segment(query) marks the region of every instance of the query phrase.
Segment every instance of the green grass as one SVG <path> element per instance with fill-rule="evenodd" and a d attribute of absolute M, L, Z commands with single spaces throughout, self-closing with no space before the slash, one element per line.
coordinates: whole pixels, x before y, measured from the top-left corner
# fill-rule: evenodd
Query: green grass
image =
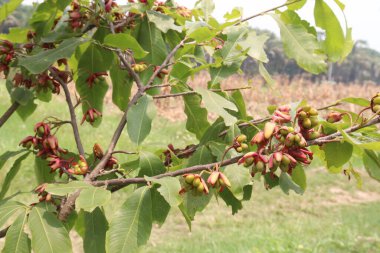
<path fill-rule="evenodd" d="M 179 211 L 174 209 L 169 215 L 165 224 L 160 228 L 154 227 L 149 243 L 141 250 L 148 253 L 159 252 L 229 252 L 359 252 L 380 252 L 380 185 L 366 176 L 361 170 L 364 182 L 362 190 L 357 188 L 354 180 L 349 181 L 342 175 L 329 174 L 323 169 L 313 168 L 307 170 L 308 188 L 303 196 L 283 194 L 280 189 L 265 191 L 262 182 L 255 182 L 252 199 L 248 202 L 244 202 L 244 209 L 233 217 L 229 208 L 221 201 L 213 200 L 206 210 L 195 217 L 191 233 Z M 36 112 L 24 123 L 16 114 L 0 130 L 0 153 L 10 150 L 17 150 L 19 141 L 26 136 L 32 134 L 33 124 L 49 116 L 56 116 L 64 120 L 69 118 L 65 104 L 61 98 L 54 98 L 54 104 L 41 103 Z M 153 151 L 165 147 L 170 143 L 180 147 L 194 142 L 194 138 L 185 131 L 184 122 L 174 123 L 156 118 L 153 124 L 152 133 L 144 143 L 144 148 Z M 101 127 L 95 129 L 85 124 L 80 129 L 86 151 L 90 153 L 94 143 L 98 142 L 105 148 L 117 125 L 120 112 L 106 110 Z M 21 189 L 30 190 L 37 185 L 33 175 L 33 161 L 31 155 L 20 172 L 17 179 L 12 185 L 8 195 L 16 192 Z M 75 144 L 69 126 L 63 126 L 57 135 L 62 147 L 75 151 Z M 131 187 L 129 187 L 113 196 L 114 203 L 107 211 L 107 216 L 111 217 L 117 206 L 121 205 Z M 129 140 L 125 131 L 118 144 L 117 149 L 133 151 L 137 149 Z M 0 91 L 0 112 L 4 112 L 10 103 L 2 85 Z M 12 162 L 11 159 L 0 172 L 0 183 L 2 182 Z M 126 160 L 125 156 L 119 156 L 120 160 Z M 78 118 L 82 115 L 78 109 Z"/>

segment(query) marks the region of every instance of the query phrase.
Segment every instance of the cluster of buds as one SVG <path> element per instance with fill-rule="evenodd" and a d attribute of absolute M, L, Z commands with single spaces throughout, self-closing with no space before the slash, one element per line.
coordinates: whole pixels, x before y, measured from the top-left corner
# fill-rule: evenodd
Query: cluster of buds
<path fill-rule="evenodd" d="M 93 147 L 93 152 L 95 160 L 101 160 L 104 156 L 103 150 L 99 144 L 95 143 Z M 118 160 L 113 156 L 111 156 L 108 160 L 104 168 L 107 170 L 108 169 L 113 169 L 118 166 Z"/>
<path fill-rule="evenodd" d="M 47 183 L 44 183 L 38 186 L 34 189 L 34 192 L 38 194 L 39 198 L 39 202 L 51 202 L 53 201 L 52 196 L 51 194 L 46 192 Z"/>
<path fill-rule="evenodd" d="M 319 124 L 318 116 L 318 112 L 317 109 L 313 108 L 310 106 L 305 106 L 301 108 L 300 108 L 297 112 L 298 123 L 302 131 L 303 130 L 309 130 L 315 127 Z"/>
<path fill-rule="evenodd" d="M 92 88 L 94 84 L 98 84 L 103 81 L 104 81 L 104 78 L 101 76 L 108 76 L 107 72 L 95 72 L 97 73 L 93 73 L 86 79 L 87 85 L 90 87 L 88 88 Z"/>
<path fill-rule="evenodd" d="M 187 19 L 191 18 L 192 16 L 192 11 L 189 9 L 183 6 L 180 6 L 176 8 L 176 10 L 177 14 Z"/>
<path fill-rule="evenodd" d="M 85 159 L 81 154 L 78 162 L 73 162 L 70 164 L 70 168 L 66 170 L 71 174 L 80 175 L 84 175 L 87 174 L 88 170 L 88 165 Z"/>
<path fill-rule="evenodd" d="M 77 1 L 73 1 L 71 5 L 72 7 L 72 8 L 69 12 L 69 19 L 66 21 L 69 22 L 70 26 L 74 31 L 83 27 L 87 19 L 87 16 L 82 13 L 81 10 L 80 6 Z"/>
<path fill-rule="evenodd" d="M 343 117 L 343 114 L 339 112 L 332 111 L 331 113 L 330 111 L 326 117 L 326 121 L 330 123 L 335 123 L 341 121 Z M 380 104 L 380 100 L 379 98 L 379 102 Z"/>
<path fill-rule="evenodd" d="M 102 117 L 102 113 L 94 108 L 89 108 L 83 116 L 81 121 L 81 125 L 86 121 L 90 123 L 92 125 L 98 118 Z"/>
<path fill-rule="evenodd" d="M 274 112 L 272 116 L 272 121 L 276 123 L 281 124 L 287 123 L 291 121 L 290 111 L 290 107 L 288 106 L 279 106 Z"/>
<path fill-rule="evenodd" d="M 133 66 L 131 66 L 133 70 L 134 71 L 138 73 L 141 72 L 145 71 L 148 67 L 145 63 L 141 62 L 143 63 L 136 63 L 131 65 Z"/>
<path fill-rule="evenodd" d="M 183 175 L 186 186 L 180 190 L 180 193 L 183 193 L 190 189 L 196 189 L 197 192 L 207 194 L 209 193 L 209 190 L 206 181 L 198 174 L 185 174 Z"/>
<path fill-rule="evenodd" d="M 370 104 L 372 112 L 378 114 L 376 113 L 380 113 L 380 93 L 377 93 L 371 100 L 371 106 Z"/>
<path fill-rule="evenodd" d="M 246 142 L 247 140 L 247 136 L 243 134 L 242 134 L 234 138 L 232 146 L 236 151 L 240 153 L 248 149 L 248 146 Z"/>
<path fill-rule="evenodd" d="M 221 172 L 218 170 L 214 170 L 208 178 L 207 183 L 212 187 L 218 189 L 221 191 L 226 187 L 230 188 L 231 186 L 231 184 L 228 178 Z"/>
<path fill-rule="evenodd" d="M 0 43 L 0 73 L 3 72 L 5 76 L 7 76 L 9 72 L 9 66 L 12 60 L 14 59 L 15 55 L 14 47 L 12 43 L 10 41 L 6 40 L 2 40 Z"/>
<path fill-rule="evenodd" d="M 42 92 L 40 91 L 46 92 L 49 90 L 51 90 L 53 94 L 59 94 L 60 92 L 60 84 L 50 75 L 49 75 L 46 70 L 45 72 L 37 75 L 28 76 L 30 75 L 20 73 L 16 73 L 14 76 L 13 81 L 15 87 L 19 87 L 22 86 L 28 89 L 35 87 L 37 92 Z"/>

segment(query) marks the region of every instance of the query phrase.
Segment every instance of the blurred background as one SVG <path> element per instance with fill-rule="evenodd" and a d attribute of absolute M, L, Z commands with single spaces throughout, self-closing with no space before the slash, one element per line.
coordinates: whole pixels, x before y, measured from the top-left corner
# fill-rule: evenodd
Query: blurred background
<path fill-rule="evenodd" d="M 190 232 L 184 219 L 178 210 L 173 210 L 162 227 L 155 227 L 148 245 L 141 252 L 284 252 L 380 252 L 380 185 L 368 177 L 359 164 L 355 167 L 359 173 L 359 177 L 350 179 L 342 173 L 329 172 L 323 166 L 323 161 L 316 161 L 307 169 L 308 187 L 304 195 L 286 195 L 278 188 L 267 191 L 262 182 L 255 182 L 253 196 L 249 202 L 244 202 L 244 208 L 232 217 L 230 207 L 216 200 L 203 212 L 197 215 Z M 258 73 L 258 67 L 254 60 L 248 58 L 241 67 L 242 72 L 225 80 L 222 84 L 223 88 L 248 86 L 252 88 L 242 91 L 246 101 L 248 110 L 254 118 L 259 118 L 267 115 L 267 106 L 284 104 L 305 99 L 312 105 L 318 107 L 332 103 L 341 98 L 353 96 L 370 98 L 379 91 L 380 73 L 380 37 L 375 27 L 380 21 L 380 2 L 373 0 L 354 1 L 347 0 L 347 19 L 352 27 L 355 41 L 354 49 L 347 59 L 341 63 L 331 64 L 327 73 L 319 75 L 311 75 L 299 68 L 294 61 L 286 58 L 276 29 L 270 21 L 260 18 L 250 24 L 260 33 L 267 33 L 270 37 L 266 49 L 270 63 L 266 66 L 276 82 L 269 87 Z M 196 142 L 196 138 L 184 130 L 186 117 L 183 111 L 183 102 L 181 98 L 155 100 L 160 115 L 165 119 L 155 118 L 152 133 L 144 143 L 143 149 L 154 151 L 165 148 L 170 143 L 177 147 L 183 147 Z M 10 150 L 17 150 L 19 141 L 24 137 L 30 134 L 35 123 L 50 115 L 57 116 L 64 119 L 69 117 L 63 95 L 53 97 L 53 102 L 48 105 L 40 101 L 36 112 L 24 122 L 16 114 L 0 130 L 0 153 Z M 122 113 L 112 104 L 111 91 L 107 97 L 103 123 L 99 128 L 93 129 L 87 124 L 80 128 L 86 150 L 91 150 L 95 136 L 99 144 L 106 147 Z M 217 0 L 215 14 L 220 18 L 235 6 L 243 6 L 247 17 L 285 1 L 249 0 L 233 1 Z M 34 8 L 31 1 L 26 1 L 0 25 L 0 33 L 7 33 L 11 27 L 24 27 Z M 32 190 L 36 183 L 33 176 L 33 160 L 30 156 L 30 165 L 23 168 L 23 181 L 19 185 L 13 184 L 9 192 L 16 192 L 28 184 Z M 74 150 L 76 144 L 69 137 L 72 130 L 67 126 L 63 126 L 57 135 L 62 147 Z M 113 196 L 114 205 L 106 212 L 109 217 L 122 203 L 121 199 L 130 191 L 128 187 Z M 6 111 L 10 103 L 5 87 L 1 82 L 0 87 L 0 112 Z M 206 87 L 209 77 L 207 73 L 202 73 L 191 80 L 191 87 L 201 86 Z M 119 142 L 119 148 L 133 147 L 125 133 Z M 75 252 L 81 252 L 81 241 L 74 231 Z M 195 1 L 181 0 L 178 3 L 191 7 Z M 1 184 L 8 169 L 3 169 L 0 173 Z M 3 238 L 0 242 L 0 249 L 3 244 Z M 163 92 L 171 93 L 169 88 Z M 128 1 L 117 1 L 122 4 Z M 6 1 L 0 0 L 0 5 Z M 12 165 L 12 160 L 6 166 Z M 123 162 L 123 157 L 118 158 Z"/>

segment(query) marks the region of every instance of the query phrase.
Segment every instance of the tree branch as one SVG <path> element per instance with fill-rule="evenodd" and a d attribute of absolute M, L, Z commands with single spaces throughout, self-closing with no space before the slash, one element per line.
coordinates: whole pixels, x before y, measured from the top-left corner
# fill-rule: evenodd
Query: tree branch
<path fill-rule="evenodd" d="M 0 129 L 4 124 L 17 109 L 20 105 L 19 103 L 15 102 L 14 102 L 1 117 L 0 120 Z"/>
<path fill-rule="evenodd" d="M 75 109 L 72 102 L 70 94 L 70 92 L 67 85 L 58 75 L 53 68 L 49 68 L 50 73 L 53 75 L 54 79 L 58 81 L 62 87 L 64 91 L 67 104 L 68 104 L 71 122 L 71 127 L 72 125 L 75 140 L 79 154 L 83 156 L 84 158 L 85 154 L 84 150 L 80 136 L 77 122 L 76 118 Z"/>
<path fill-rule="evenodd" d="M 153 96 L 153 99 L 160 99 L 173 97 L 184 96 L 188 95 L 197 94 L 197 92 L 195 91 L 185 91 L 187 92 L 182 92 L 178 93 L 170 94 L 159 95 Z M 249 86 L 246 86 L 242 87 L 233 88 L 221 89 L 210 89 L 209 91 L 219 92 L 228 91 L 233 91 L 246 89 L 250 89 L 253 87 Z M 155 86 L 150 86 L 153 88 L 155 88 Z"/>

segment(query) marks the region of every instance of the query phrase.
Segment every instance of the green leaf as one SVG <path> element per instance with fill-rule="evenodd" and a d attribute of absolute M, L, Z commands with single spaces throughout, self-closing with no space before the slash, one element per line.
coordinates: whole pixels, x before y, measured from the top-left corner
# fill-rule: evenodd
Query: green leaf
<path fill-rule="evenodd" d="M 144 95 L 138 99 L 137 103 L 130 108 L 127 114 L 127 129 L 129 136 L 132 141 L 138 145 L 140 145 L 144 139 L 148 136 L 151 130 L 151 124 L 154 117 L 156 113 L 155 106 L 151 97 Z"/>
<path fill-rule="evenodd" d="M 317 26 L 325 30 L 326 34 L 326 38 L 323 44 L 324 44 L 325 51 L 329 57 L 329 60 L 334 62 L 339 60 L 342 56 L 344 48 L 345 43 L 345 39 L 342 27 L 338 19 L 334 13 L 326 3 L 322 0 L 316 0 L 314 8 L 314 15 L 315 21 Z"/>
<path fill-rule="evenodd" d="M 189 34 L 189 38 L 193 39 L 198 43 L 205 42 L 210 40 L 216 36 L 216 31 L 213 30 L 208 27 L 207 27 L 203 26 L 205 27 L 200 27 L 196 29 Z"/>
<path fill-rule="evenodd" d="M 105 189 L 98 187 L 91 187 L 89 188 L 83 189 L 80 193 L 80 194 L 76 201 L 76 206 L 77 210 L 83 209 L 85 211 L 92 212 L 96 207 L 100 206 L 104 206 L 111 198 L 111 192 Z"/>
<path fill-rule="evenodd" d="M 191 224 L 192 218 L 188 215 L 184 205 L 183 202 L 179 207 L 180 210 L 182 214 L 185 219 L 189 229 L 190 232 L 191 230 Z"/>
<path fill-rule="evenodd" d="M 126 109 L 130 99 L 131 91 L 133 84 L 133 80 L 130 76 L 128 72 L 129 71 L 123 70 L 116 64 L 115 64 L 111 67 L 110 71 L 110 75 L 112 82 L 112 100 L 115 105 L 122 111 Z"/>
<path fill-rule="evenodd" d="M 93 188 L 92 186 L 82 181 L 73 181 L 63 184 L 48 184 L 45 190 L 45 191 L 54 195 L 63 196 L 70 194 L 76 191 L 77 190 L 85 190 L 83 189 Z"/>
<path fill-rule="evenodd" d="M 51 169 L 50 168 L 48 165 L 47 161 L 41 158 L 36 156 L 35 159 L 34 172 L 38 184 L 55 182 L 54 181 L 55 174 L 54 173 L 50 173 Z"/>
<path fill-rule="evenodd" d="M 109 230 L 107 231 L 106 244 L 107 252 L 113 252 L 128 253 L 137 252 L 139 246 L 145 245 L 150 236 L 152 225 L 152 209 L 151 196 L 149 187 L 139 187 L 136 191 L 135 190 L 132 194 L 125 202 L 119 211 L 114 216 L 111 222 Z"/>
<path fill-rule="evenodd" d="M 0 23 L 2 23 L 12 12 L 16 10 L 18 6 L 22 3 L 22 0 L 10 0 L 9 2 L 5 3 L 3 2 L 0 8 Z"/>
<path fill-rule="evenodd" d="M 139 153 L 140 155 L 140 160 L 139 164 L 140 168 L 139 173 L 139 177 L 147 176 L 149 177 L 161 174 L 167 171 L 166 170 L 166 169 L 160 158 L 149 152 L 143 151 Z"/>
<path fill-rule="evenodd" d="M 339 143 L 341 142 L 330 142 L 332 143 L 327 143 L 323 145 L 321 149 L 324 151 L 325 161 L 326 159 L 326 164 L 329 170 L 331 170 L 335 171 L 335 169 L 339 169 L 350 160 L 351 156 L 352 156 L 353 148 L 352 144 L 351 144 L 347 142 Z"/>
<path fill-rule="evenodd" d="M 84 252 L 89 253 L 106 253 L 105 248 L 106 232 L 108 229 L 108 223 L 103 211 L 98 207 L 91 212 L 84 212 L 84 227 L 83 242 L 83 246 Z"/>
<path fill-rule="evenodd" d="M 6 194 L 9 189 L 10 185 L 21 168 L 22 162 L 30 153 L 29 152 L 19 157 L 13 164 L 13 165 L 8 172 L 2 184 L 0 195 L 0 200 L 2 200 Z"/>
<path fill-rule="evenodd" d="M 228 178 L 231 183 L 231 187 L 230 190 L 237 199 L 242 200 L 244 192 L 243 189 L 245 186 L 251 184 L 251 176 L 248 169 L 245 168 L 241 166 L 235 165 L 230 165 L 223 171 L 224 175 Z"/>
<path fill-rule="evenodd" d="M 30 29 L 26 28 L 16 27 L 12 27 L 10 28 L 9 29 L 9 33 L 7 34 L 0 34 L 0 39 L 12 41 L 10 42 L 14 43 L 26 43 L 27 41 L 27 34 Z"/>
<path fill-rule="evenodd" d="M 233 111 L 237 111 L 236 105 L 227 100 L 223 97 L 211 91 L 203 89 L 204 88 L 197 88 L 196 90 L 202 97 L 202 101 L 204 102 L 205 106 L 208 110 L 209 111 L 215 113 L 223 118 L 226 125 L 229 126 L 233 125 L 237 120 L 237 119 L 227 112 L 225 109 L 228 109 Z"/>
<path fill-rule="evenodd" d="M 236 7 L 229 13 L 227 13 L 223 16 L 226 20 L 227 21 L 238 19 L 240 19 L 242 16 L 243 9 L 242 8 L 238 8 Z"/>
<path fill-rule="evenodd" d="M 41 253 L 53 253 L 72 252 L 71 242 L 69 236 L 68 232 L 64 226 L 56 217 L 53 213 L 47 211 L 39 205 L 33 207 L 30 213 L 28 222 L 32 237 L 32 248 L 34 252 Z"/>
<path fill-rule="evenodd" d="M 5 243 L 4 249 L 3 249 L 2 253 L 27 253 L 31 252 L 31 248 L 30 241 L 27 234 L 24 232 L 24 228 L 27 221 L 28 216 L 26 210 L 24 213 L 20 214 L 12 224 L 10 228 L 8 230 L 6 234 Z"/>
<path fill-rule="evenodd" d="M 201 0 L 203 1 L 198 1 L 199 5 L 203 12 L 205 21 L 208 22 L 210 17 L 215 8 L 215 4 L 214 4 L 213 0 Z"/>
<path fill-rule="evenodd" d="M 213 194 L 210 192 L 210 193 L 206 195 L 207 194 L 200 193 L 195 190 L 190 190 L 183 194 L 184 199 L 183 206 L 183 212 L 191 219 L 189 220 L 193 220 L 196 213 L 196 212 L 200 212 L 204 210 L 205 208 L 209 203 L 211 199 Z"/>
<path fill-rule="evenodd" d="M 327 66 L 322 55 L 318 54 L 319 47 L 318 42 L 315 36 L 309 33 L 302 24 L 287 24 L 276 14 L 272 14 L 272 16 L 278 24 L 279 28 L 280 28 L 281 38 L 283 42 L 284 50 L 287 56 L 292 59 L 295 59 L 298 65 L 308 71 L 314 74 L 317 74 L 325 71 Z"/>
<path fill-rule="evenodd" d="M 110 34 L 106 36 L 104 40 L 104 44 L 105 44 L 112 47 L 118 48 L 124 51 L 124 50 L 129 49 L 133 51 L 133 54 L 136 59 L 140 59 L 145 57 L 148 53 L 143 49 L 134 37 L 128 34 L 124 33 L 119 33 L 117 34 Z"/>
<path fill-rule="evenodd" d="M 27 69 L 33 74 L 38 74 L 46 70 L 54 63 L 59 59 L 66 58 L 70 58 L 74 52 L 77 46 L 87 41 L 86 39 L 80 38 L 69 38 L 71 39 L 64 40 L 56 49 L 46 50 L 31 56 L 24 57 L 19 59 L 19 65 L 23 66 Z"/>
<path fill-rule="evenodd" d="M 295 183 L 287 173 L 281 172 L 279 179 L 280 188 L 282 189 L 285 194 L 289 194 L 289 191 L 292 190 L 296 193 L 301 195 L 305 192 L 304 191 L 300 186 Z"/>
<path fill-rule="evenodd" d="M 145 176 L 144 178 L 148 181 L 150 181 L 156 184 L 160 185 L 160 186 L 157 190 L 171 207 L 175 207 L 179 206 L 182 202 L 182 199 L 179 193 L 181 186 L 178 179 L 177 178 L 169 177 L 162 178 L 158 179 L 150 177 Z"/>
<path fill-rule="evenodd" d="M 3 226 L 8 220 L 10 218 L 21 211 L 25 211 L 27 207 L 23 204 L 19 202 L 13 201 L 1 201 L 0 204 L 0 227 L 4 227 Z"/>
<path fill-rule="evenodd" d="M 175 25 L 174 19 L 173 18 L 169 16 L 156 11 L 148 10 L 146 13 L 149 21 L 155 24 L 156 27 L 164 33 L 167 33 L 170 29 L 178 32 L 182 32 L 182 27 Z"/>
<path fill-rule="evenodd" d="M 216 67 L 210 68 L 210 73 L 211 79 L 209 83 L 208 84 L 208 88 L 211 89 L 219 89 L 220 87 L 220 82 L 224 79 L 238 72 L 240 68 L 241 63 L 235 63 L 233 64 L 228 66 L 226 65 L 222 65 L 221 67 L 215 68 Z"/>
<path fill-rule="evenodd" d="M 190 158 L 188 162 L 188 167 L 202 164 L 206 164 L 210 163 L 214 161 L 214 156 L 213 158 L 212 154 L 208 148 L 204 145 L 203 145 L 199 147 L 198 147 L 196 151 Z"/>
<path fill-rule="evenodd" d="M 19 106 L 16 111 L 17 113 L 24 122 L 29 116 L 31 116 L 33 114 L 37 107 L 37 103 L 36 105 L 32 99 L 30 100 L 29 100 L 28 104 L 24 106 Z"/>
<path fill-rule="evenodd" d="M 369 150 L 364 150 L 363 155 L 363 163 L 365 168 L 369 175 L 369 176 L 378 181 L 380 181 L 380 158 L 377 152 L 376 152 Z"/>
<path fill-rule="evenodd" d="M 225 202 L 227 206 L 231 206 L 232 212 L 233 215 L 243 208 L 242 203 L 239 199 L 236 198 L 229 188 L 225 188 L 224 190 L 219 193 L 219 195 Z"/>
<path fill-rule="evenodd" d="M 245 40 L 238 43 L 243 49 L 248 50 L 247 54 L 258 61 L 267 63 L 268 62 L 268 58 L 266 54 L 264 49 L 265 43 L 269 38 L 270 37 L 266 34 L 257 35 L 255 31 L 251 30 L 248 34 L 247 38 L 243 39 Z"/>
<path fill-rule="evenodd" d="M 344 131 L 343 130 L 339 130 L 342 135 L 347 142 L 361 149 L 365 149 L 369 150 L 380 151 L 380 141 L 369 142 L 367 139 L 365 142 L 361 142 L 361 141 L 353 137 L 352 137 Z"/>
<path fill-rule="evenodd" d="M 152 222 L 156 223 L 160 226 L 164 223 L 170 211 L 171 207 L 165 199 L 157 190 L 157 185 L 156 185 L 150 189 L 152 204 Z"/>
<path fill-rule="evenodd" d="M 12 91 L 11 95 L 12 101 L 14 101 L 18 103 L 23 106 L 26 106 L 33 98 L 33 94 L 30 90 L 23 88 L 19 87 L 17 87 Z"/>
<path fill-rule="evenodd" d="M 307 0 L 301 0 L 296 2 L 295 0 L 287 0 L 287 3 L 292 3 L 290 4 L 286 7 L 290 10 L 297 10 L 301 8 L 305 5 L 306 1 Z"/>
<path fill-rule="evenodd" d="M 336 101 L 339 103 L 339 102 L 348 103 L 349 103 L 357 105 L 364 107 L 366 107 L 370 106 L 370 101 L 368 99 L 355 97 L 347 97 L 349 98 L 344 98 L 340 100 Z"/>
<path fill-rule="evenodd" d="M 274 81 L 269 73 L 265 67 L 263 63 L 260 62 L 259 65 L 259 72 L 260 74 L 264 79 L 269 86 L 270 86 L 274 85 L 275 81 Z"/>
<path fill-rule="evenodd" d="M 140 30 L 138 37 L 138 41 L 142 47 L 146 51 L 150 53 L 144 58 L 142 60 L 148 63 L 155 65 L 161 65 L 165 59 L 167 55 L 167 47 L 163 39 L 161 32 L 156 27 L 153 23 L 151 23 L 146 20 L 144 20 L 141 25 Z"/>
<path fill-rule="evenodd" d="M 216 56 L 220 56 L 223 60 L 223 64 L 229 66 L 233 64 L 240 63 L 245 59 L 245 54 L 243 51 L 244 47 L 242 48 L 242 44 L 247 47 L 250 48 L 247 44 L 242 41 L 242 39 L 248 32 L 248 31 L 247 27 L 243 26 L 244 27 L 232 27 L 228 29 L 227 28 L 226 36 L 227 34 L 227 39 L 224 44 L 222 49 L 218 50 L 214 55 L 214 57 Z M 252 39 L 254 38 L 250 38 L 248 39 Z"/>
<path fill-rule="evenodd" d="M 13 157 L 18 155 L 23 152 L 25 152 L 25 150 L 20 150 L 16 151 L 7 151 L 3 153 L 0 157 L 0 170 L 2 169 L 7 161 Z"/>
<path fill-rule="evenodd" d="M 293 181 L 294 182 L 299 186 L 301 187 L 303 191 L 305 191 L 307 186 L 307 184 L 305 172 L 303 167 L 299 165 L 293 169 L 291 177 Z"/>

